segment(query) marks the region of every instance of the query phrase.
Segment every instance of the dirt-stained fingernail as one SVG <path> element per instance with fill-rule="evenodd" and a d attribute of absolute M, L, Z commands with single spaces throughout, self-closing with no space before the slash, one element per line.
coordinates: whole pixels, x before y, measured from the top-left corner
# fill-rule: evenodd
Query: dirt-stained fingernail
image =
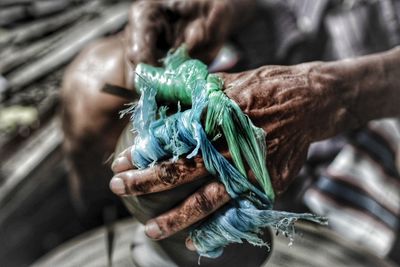
<path fill-rule="evenodd" d="M 155 220 L 151 220 L 146 224 L 145 228 L 145 232 L 147 236 L 153 239 L 160 239 L 163 234 L 160 228 Z"/>
<path fill-rule="evenodd" d="M 187 249 L 192 251 L 196 251 L 196 249 L 194 245 L 192 240 L 188 237 L 185 242 Z"/>
<path fill-rule="evenodd" d="M 130 169 L 132 165 L 130 161 L 129 161 L 127 157 L 119 157 L 113 161 L 111 168 L 113 171 L 115 173 L 123 171 Z"/>
<path fill-rule="evenodd" d="M 122 195 L 126 194 L 126 190 L 124 182 L 120 177 L 116 176 L 112 178 L 110 182 L 110 187 L 111 191 L 118 195 Z"/>

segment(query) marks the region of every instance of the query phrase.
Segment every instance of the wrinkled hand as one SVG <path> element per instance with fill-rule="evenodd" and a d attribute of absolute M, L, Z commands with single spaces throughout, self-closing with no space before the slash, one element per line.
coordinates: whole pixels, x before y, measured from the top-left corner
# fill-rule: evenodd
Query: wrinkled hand
<path fill-rule="evenodd" d="M 331 91 L 329 77 L 322 77 L 317 70 L 319 65 L 324 63 L 309 63 L 289 67 L 283 66 L 269 66 L 245 72 L 234 74 L 219 74 L 225 82 L 224 86 L 226 95 L 234 100 L 251 119 L 255 125 L 263 128 L 267 134 L 267 165 L 275 192 L 279 194 L 284 191 L 304 163 L 309 144 L 312 142 L 334 134 L 335 128 L 328 126 L 335 121 L 331 114 L 336 114 L 336 105 L 327 94 Z M 175 162 L 166 161 L 144 170 L 135 170 L 131 162 L 131 147 L 120 154 L 115 160 L 112 167 L 115 174 L 110 183 L 111 190 L 118 195 L 140 195 L 163 191 L 203 178 L 209 175 L 200 156 L 190 159 L 182 158 Z M 149 237 L 156 239 L 163 239 L 183 229 L 204 218 L 228 202 L 230 198 L 223 185 L 216 180 L 212 180 L 173 209 L 147 222 L 146 227 L 146 232 Z M 188 248 L 194 249 L 189 240 Z M 226 152 L 222 154 L 229 157 Z"/>
<path fill-rule="evenodd" d="M 175 48 L 185 42 L 192 57 L 200 59 L 206 62 L 210 62 L 215 56 L 234 26 L 243 19 L 245 13 L 251 8 L 253 0 L 249 1 L 241 0 L 194 0 L 190 1 L 174 0 L 152 0 L 148 1 L 138 1 L 133 4 L 130 12 L 129 25 L 126 30 L 126 34 L 128 43 L 128 57 L 131 62 L 142 62 L 150 64 L 156 64 L 159 59 L 165 56 L 167 51 L 172 48 Z"/>

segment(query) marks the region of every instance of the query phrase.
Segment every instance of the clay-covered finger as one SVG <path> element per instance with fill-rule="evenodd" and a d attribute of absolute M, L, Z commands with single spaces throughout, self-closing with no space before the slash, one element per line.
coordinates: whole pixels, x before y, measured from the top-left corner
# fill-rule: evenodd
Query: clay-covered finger
<path fill-rule="evenodd" d="M 201 157 L 195 157 L 191 159 L 182 158 L 176 161 L 172 161 L 172 160 L 160 163 L 148 168 L 139 170 L 137 169 L 133 169 L 116 174 L 110 181 L 110 188 L 115 194 L 123 196 L 126 195 L 135 195 L 135 196 L 168 190 L 180 185 L 194 181 L 205 177 L 209 174 L 204 165 L 204 163 Z"/>
<path fill-rule="evenodd" d="M 200 189 L 190 196 L 181 204 L 177 207 L 147 222 L 145 227 L 145 231 L 148 236 L 153 239 L 163 239 L 176 233 L 205 218 L 228 202 L 230 198 L 223 184 L 219 182 L 211 182 Z"/>

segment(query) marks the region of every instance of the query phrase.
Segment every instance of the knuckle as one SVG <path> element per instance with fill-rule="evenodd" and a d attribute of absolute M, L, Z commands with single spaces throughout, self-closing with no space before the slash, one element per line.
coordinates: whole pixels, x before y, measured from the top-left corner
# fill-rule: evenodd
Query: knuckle
<path fill-rule="evenodd" d="M 201 213 L 211 213 L 214 207 L 214 203 L 210 200 L 209 201 L 208 195 L 203 192 L 200 192 L 195 195 L 195 206 L 194 208 Z"/>
<path fill-rule="evenodd" d="M 221 193 L 220 185 L 219 184 L 215 182 L 216 183 L 212 183 L 208 185 L 207 190 L 207 195 L 209 195 L 215 197 L 219 196 Z"/>
<path fill-rule="evenodd" d="M 219 182 L 213 182 L 207 186 L 207 195 L 209 195 L 213 202 L 216 203 L 224 203 L 228 201 L 230 197 L 229 196 L 223 184 Z"/>
<path fill-rule="evenodd" d="M 129 184 L 129 188 L 131 192 L 135 192 L 139 191 L 139 192 L 143 191 L 143 188 L 140 181 L 138 179 L 130 177 L 129 182 L 130 180 Z"/>
<path fill-rule="evenodd" d="M 166 235 L 170 235 L 180 230 L 184 224 L 180 219 L 179 216 L 177 219 L 176 216 L 169 216 L 162 225 L 164 226 L 163 229 L 164 227 L 163 233 L 164 231 Z"/>
<path fill-rule="evenodd" d="M 150 193 L 152 192 L 151 187 L 152 189 L 152 185 L 150 183 L 146 182 L 140 182 L 135 185 L 136 193 L 137 195 L 142 194 Z"/>
<path fill-rule="evenodd" d="M 125 178 L 128 182 L 128 189 L 131 194 L 135 195 L 142 194 L 150 192 L 151 188 L 151 184 L 146 180 L 143 180 L 139 178 L 136 174 L 136 171 L 132 171 L 128 173 L 127 173 Z"/>
<path fill-rule="evenodd" d="M 183 178 L 180 170 L 176 163 L 170 162 L 164 162 L 159 165 L 157 172 L 157 178 L 164 184 L 169 185 L 173 185 Z"/>
<path fill-rule="evenodd" d="M 217 182 L 212 182 L 214 183 L 210 183 L 207 188 L 207 193 L 213 195 L 215 195 L 219 193 L 220 191 L 220 187 L 221 187 L 219 183 Z"/>

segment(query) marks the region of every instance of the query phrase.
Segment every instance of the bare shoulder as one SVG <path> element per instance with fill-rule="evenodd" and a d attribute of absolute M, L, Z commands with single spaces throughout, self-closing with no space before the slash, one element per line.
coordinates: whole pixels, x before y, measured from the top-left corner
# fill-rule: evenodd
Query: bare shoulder
<path fill-rule="evenodd" d="M 124 86 L 124 49 L 122 41 L 118 36 L 113 36 L 99 40 L 89 45 L 84 49 L 80 53 L 68 67 L 65 73 L 63 81 L 63 90 L 79 90 L 85 88 L 84 90 L 101 89 L 104 83 L 110 83 L 122 86 Z"/>
<path fill-rule="evenodd" d="M 84 49 L 80 53 L 67 68 L 63 78 L 61 93 L 63 125 L 69 126 L 64 128 L 67 132 L 67 136 L 84 136 L 91 133 L 97 132 L 101 129 L 113 129 L 114 125 L 119 125 L 118 114 L 119 110 L 123 109 L 127 100 L 116 96 L 104 93 L 101 90 L 106 82 L 107 83 L 125 87 L 125 54 L 123 42 L 118 35 L 99 40 L 89 45 Z"/>

